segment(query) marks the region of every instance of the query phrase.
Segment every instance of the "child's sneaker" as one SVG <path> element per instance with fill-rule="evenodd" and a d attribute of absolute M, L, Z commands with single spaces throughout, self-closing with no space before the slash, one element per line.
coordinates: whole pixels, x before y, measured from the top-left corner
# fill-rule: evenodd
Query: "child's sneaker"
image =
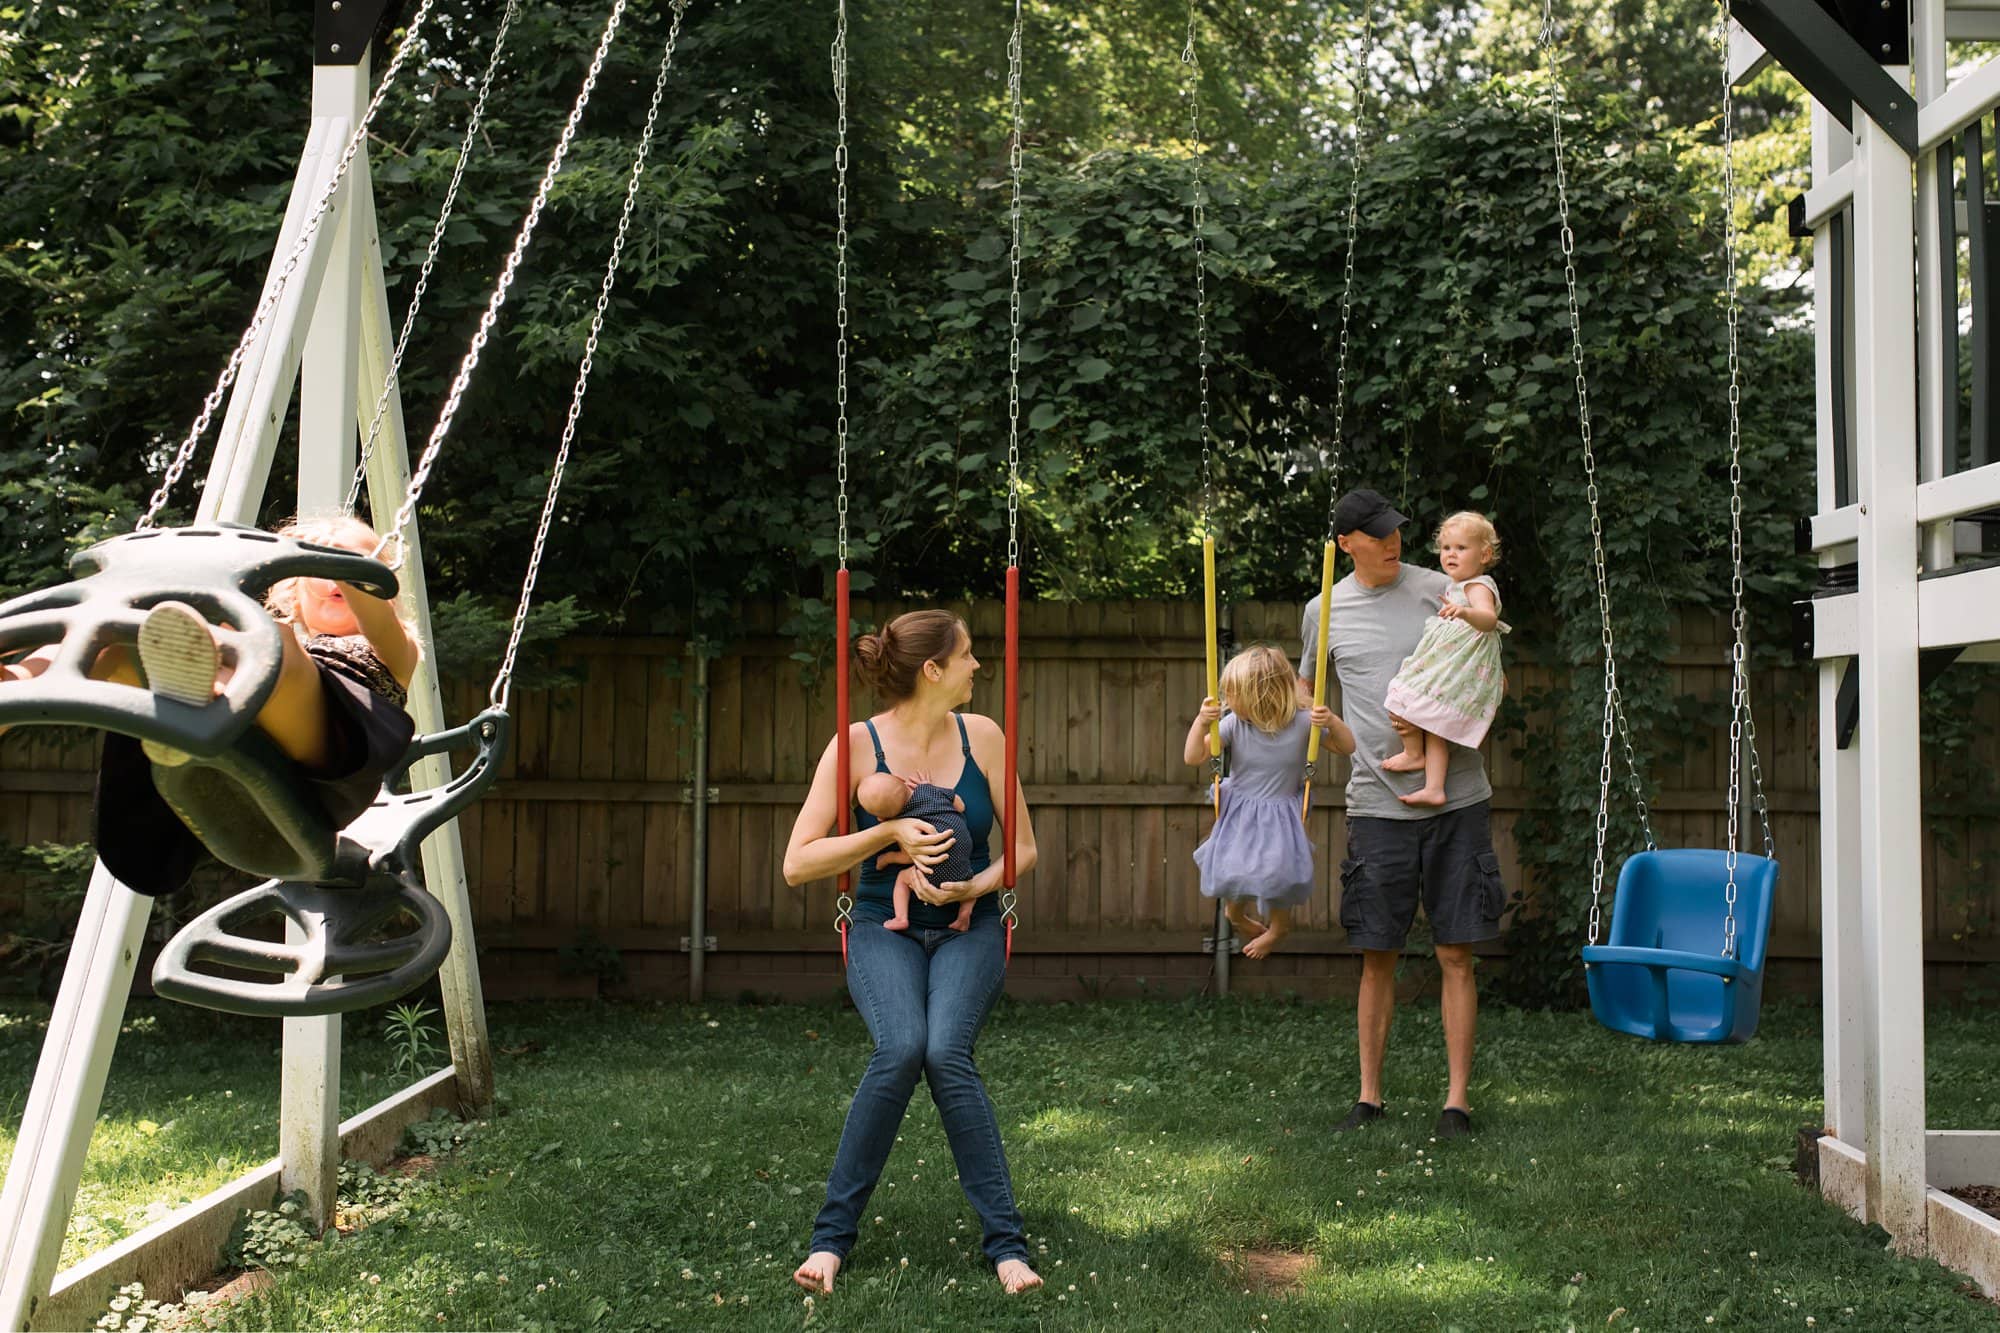
<path fill-rule="evenodd" d="M 221 659 L 211 628 L 194 608 L 177 601 L 164 601 L 151 608 L 138 630 L 137 651 L 141 668 L 149 689 L 158 696 L 191 706 L 204 706 L 213 698 Z M 142 748 L 152 762 L 174 768 L 189 762 L 190 755 L 155 741 L 142 741 Z"/>

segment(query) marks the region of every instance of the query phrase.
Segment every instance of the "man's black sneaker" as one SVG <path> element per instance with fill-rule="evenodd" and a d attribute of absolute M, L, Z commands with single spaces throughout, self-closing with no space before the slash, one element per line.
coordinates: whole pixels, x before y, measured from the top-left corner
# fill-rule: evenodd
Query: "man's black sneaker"
<path fill-rule="evenodd" d="M 1447 1107 L 1442 1112 L 1434 1129 L 1434 1137 L 1440 1141 L 1472 1136 L 1473 1129 L 1469 1113 L 1459 1108 Z"/>
<path fill-rule="evenodd" d="M 1363 1101 L 1357 1101 L 1346 1117 L 1333 1128 L 1333 1132 L 1338 1133 L 1354 1130 L 1384 1117 L 1384 1111 L 1381 1106 Z"/>

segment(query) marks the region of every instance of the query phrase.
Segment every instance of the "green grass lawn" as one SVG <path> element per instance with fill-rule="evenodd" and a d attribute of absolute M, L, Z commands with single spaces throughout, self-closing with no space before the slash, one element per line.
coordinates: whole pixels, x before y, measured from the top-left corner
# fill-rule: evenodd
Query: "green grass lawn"
<path fill-rule="evenodd" d="M 1819 1117 L 1818 1012 L 1802 1005 L 1770 1008 L 1756 1043 L 1726 1050 L 1652 1046 L 1601 1032 L 1586 1015 L 1487 1010 L 1473 1092 L 1480 1138 L 1441 1146 L 1428 1138 L 1445 1074 L 1435 1003 L 1401 1010 L 1390 1051 L 1390 1118 L 1355 1137 L 1326 1133 L 1353 1097 L 1352 1007 L 1164 1001 L 1000 1008 L 980 1049 L 1047 1291 L 1005 1299 L 984 1266 L 934 1110 L 922 1089 L 837 1292 L 809 1307 L 791 1284 L 867 1039 L 856 1015 L 829 1007 L 519 1005 L 493 1011 L 503 1110 L 371 1227 L 311 1251 L 267 1293 L 232 1308 L 218 1326 L 256 1328 L 1027 1327 L 1229 1329 L 1583 1329 L 2000 1327 L 2000 1312 L 1943 1269 L 1886 1253 L 1882 1239 L 1796 1185 L 1789 1171 L 1797 1128 Z M 151 1005 L 136 1008 L 120 1048 L 65 1261 L 147 1221 L 149 1200 L 191 1198 L 275 1151 L 276 1028 Z M 1994 1011 L 1934 1015 L 1928 1037 L 1934 1127 L 2000 1125 Z M 0 1010 L 0 1152 L 10 1152 L 46 1010 Z M 346 1110 L 386 1092 L 388 1059 L 373 1018 L 351 1029 Z M 1252 1289 L 1235 1256 L 1252 1249 L 1311 1256 L 1289 1290 Z"/>

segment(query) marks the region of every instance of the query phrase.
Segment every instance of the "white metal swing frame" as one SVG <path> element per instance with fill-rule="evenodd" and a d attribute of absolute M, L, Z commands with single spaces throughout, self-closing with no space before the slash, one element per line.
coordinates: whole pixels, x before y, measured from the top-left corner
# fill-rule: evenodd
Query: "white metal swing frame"
<path fill-rule="evenodd" d="M 1814 600 L 1811 638 L 1819 669 L 1820 818 L 1825 1134 L 1818 1141 L 1819 1189 L 1859 1219 L 1882 1225 L 1902 1253 L 1930 1256 L 1973 1277 L 1989 1297 L 2000 1293 L 2000 1222 L 1944 1192 L 1967 1184 L 2000 1184 L 2000 1130 L 1944 1131 L 1926 1127 L 1919 653 L 1961 647 L 1966 660 L 2000 661 L 2000 567 L 1954 569 L 1957 519 L 2000 504 L 2000 462 L 1953 472 L 1957 370 L 1952 344 L 1959 312 L 1957 258 L 1941 218 L 1939 155 L 1960 131 L 2000 105 L 2000 59 L 1948 78 L 1947 41 L 2000 38 L 2000 14 L 1981 0 L 1910 0 L 1910 65 L 1886 67 L 1900 96 L 1911 95 L 1917 121 L 1915 157 L 1857 103 L 1842 117 L 1816 101 L 1812 111 L 1811 187 L 1802 204 L 1816 271 L 1818 487 L 1809 543 L 1822 567 L 1855 564 L 1856 590 Z M 1838 694 L 1848 669 L 1858 672 L 1859 722 L 1852 745 L 1841 748 Z M 1748 78 L 1765 58 L 1760 45 L 1740 28 L 1732 33 L 1732 77 Z M 1844 282 L 1851 289 L 1851 316 L 1843 319 L 1834 292 Z M 1843 469 L 1852 480 L 1851 496 L 1837 488 Z M 1835 228 L 1846 232 L 1846 261 Z"/>
<path fill-rule="evenodd" d="M 340 1017 L 284 1019 L 279 1156 L 64 1273 L 55 1271 L 153 902 L 118 883 L 99 863 L 93 874 L 0 1199 L 0 1329 L 82 1327 L 123 1284 L 141 1280 L 156 1292 L 205 1275 L 240 1210 L 265 1206 L 279 1193 L 301 1190 L 320 1225 L 330 1224 L 342 1147 L 363 1158 L 387 1155 L 407 1125 L 441 1106 L 476 1115 L 493 1103 L 493 1070 L 459 830 L 454 821 L 425 842 L 426 887 L 443 901 L 453 927 L 452 947 L 440 974 L 452 1063 L 342 1124 L 338 1120 Z M 196 520 L 255 522 L 294 385 L 300 390 L 298 512 L 339 512 L 356 466 L 357 444 L 385 390 L 394 338 L 364 142 L 266 323 L 246 354 L 212 458 Z M 309 130 L 264 290 L 270 292 L 337 166 L 371 95 L 366 54 L 355 64 L 315 64 Z M 420 543 L 413 520 L 401 572 L 401 599 L 428 650 L 410 689 L 409 710 L 422 734 L 444 729 Z M 391 514 L 407 492 L 409 461 L 399 394 L 390 391 L 379 442 L 367 464 L 373 512 Z M 448 756 L 435 756 L 414 766 L 410 780 L 420 789 L 444 784 L 451 776 Z"/>

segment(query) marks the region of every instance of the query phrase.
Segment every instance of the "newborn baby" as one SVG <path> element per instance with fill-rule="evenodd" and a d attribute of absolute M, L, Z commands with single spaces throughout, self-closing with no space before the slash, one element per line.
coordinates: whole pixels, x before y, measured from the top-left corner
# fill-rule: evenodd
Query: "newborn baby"
<path fill-rule="evenodd" d="M 972 877 L 970 828 L 963 816 L 964 803 L 954 792 L 920 780 L 909 782 L 885 771 L 864 776 L 857 789 L 857 804 L 879 819 L 920 818 L 941 832 L 950 832 L 954 838 L 944 861 L 928 873 L 932 883 L 962 882 Z M 910 876 L 906 873 L 897 878 L 893 893 L 893 916 L 883 924 L 886 929 L 901 931 L 909 929 Z M 975 901 L 966 900 L 950 928 L 961 932 L 968 929 Z"/>

